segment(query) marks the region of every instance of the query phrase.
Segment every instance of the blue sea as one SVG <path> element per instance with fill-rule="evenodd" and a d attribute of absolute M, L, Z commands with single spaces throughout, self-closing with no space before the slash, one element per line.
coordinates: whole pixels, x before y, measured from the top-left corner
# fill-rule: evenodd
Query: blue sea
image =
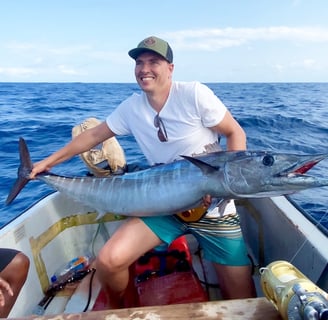
<path fill-rule="evenodd" d="M 53 190 L 38 181 L 30 182 L 10 206 L 5 206 L 5 201 L 9 191 L 15 180 L 19 162 L 18 147 L 19 137 L 24 137 L 30 150 L 32 161 L 38 161 L 60 148 L 70 140 L 72 127 L 90 116 L 103 119 L 124 99 L 140 88 L 135 84 L 98 83 L 0 83 L 0 131 L 1 147 L 0 158 L 1 162 L 0 171 L 1 180 L 0 189 L 0 227 L 8 223 L 38 200 Z M 281 152 L 314 154 L 315 153 L 328 153 L 328 83 L 209 83 L 208 85 L 225 104 L 247 133 L 249 149 L 272 150 Z M 327 197 L 328 187 L 299 192 L 291 197 L 300 207 L 320 224 L 328 228 L 328 202 Z M 54 173 L 68 175 L 83 175 L 87 173 L 84 165 L 78 156 L 52 169 Z M 119 139 L 125 151 L 128 163 L 138 163 L 142 164 L 145 160 L 132 137 L 120 137 Z M 318 176 L 328 176 L 328 159 L 323 161 L 311 170 L 311 174 Z"/>

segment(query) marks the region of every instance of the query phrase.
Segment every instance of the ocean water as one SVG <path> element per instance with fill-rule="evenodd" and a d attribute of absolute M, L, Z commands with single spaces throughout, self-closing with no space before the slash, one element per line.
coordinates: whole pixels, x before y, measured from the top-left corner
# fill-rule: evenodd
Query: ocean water
<path fill-rule="evenodd" d="M 9 191 L 15 180 L 19 162 L 18 147 L 18 139 L 22 136 L 26 140 L 31 154 L 32 161 L 38 161 L 55 151 L 70 140 L 72 127 L 90 116 L 103 119 L 124 99 L 140 88 L 135 84 L 124 84 L 50 83 L 0 83 L 0 158 L 1 162 L 0 171 L 1 180 L 0 189 L 0 227 L 11 221 L 39 199 L 52 191 L 49 187 L 37 181 L 30 182 L 10 206 L 5 206 L 5 201 Z M 328 153 L 328 83 L 211 83 L 207 84 L 225 104 L 247 133 L 249 150 L 270 150 L 294 153 Z M 328 228 L 328 202 L 327 198 L 328 186 L 300 192 L 291 196 L 292 200 L 320 224 Z M 128 163 L 142 163 L 146 161 L 132 137 L 120 137 L 119 140 L 125 151 Z M 54 173 L 68 175 L 84 175 L 87 171 L 78 156 L 52 169 Z M 328 176 L 328 159 L 323 161 L 311 170 L 311 174 L 318 176 Z"/>

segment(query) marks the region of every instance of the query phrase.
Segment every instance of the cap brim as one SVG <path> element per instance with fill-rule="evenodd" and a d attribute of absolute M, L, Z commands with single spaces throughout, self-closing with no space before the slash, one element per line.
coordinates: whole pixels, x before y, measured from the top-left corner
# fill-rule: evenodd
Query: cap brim
<path fill-rule="evenodd" d="M 132 49 L 128 52 L 129 56 L 135 60 L 137 59 L 139 55 L 145 52 L 151 52 L 156 54 L 161 57 L 167 61 L 166 57 L 165 57 L 156 51 L 148 48 L 134 48 L 136 49 Z"/>

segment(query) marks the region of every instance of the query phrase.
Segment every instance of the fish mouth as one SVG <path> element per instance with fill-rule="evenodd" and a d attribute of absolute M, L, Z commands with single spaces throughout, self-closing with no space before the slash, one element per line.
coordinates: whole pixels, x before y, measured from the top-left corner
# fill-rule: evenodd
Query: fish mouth
<path fill-rule="evenodd" d="M 301 176 L 305 176 L 305 173 L 315 166 L 317 164 L 328 156 L 327 154 L 319 154 L 321 155 L 309 156 L 301 156 L 301 159 L 296 163 L 287 169 L 278 174 L 277 176 L 285 176 L 290 177 Z"/>

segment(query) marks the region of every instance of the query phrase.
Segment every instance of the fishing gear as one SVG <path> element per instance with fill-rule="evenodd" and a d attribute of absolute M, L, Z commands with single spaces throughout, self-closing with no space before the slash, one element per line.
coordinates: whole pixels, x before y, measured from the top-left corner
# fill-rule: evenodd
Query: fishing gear
<path fill-rule="evenodd" d="M 277 261 L 270 264 L 265 268 L 260 268 L 262 290 L 267 298 L 276 308 L 285 320 L 328 320 L 328 294 L 321 289 L 312 282 L 294 266 L 288 262 L 284 261 Z"/>
<path fill-rule="evenodd" d="M 31 313 L 38 315 L 43 315 L 45 312 L 50 303 L 59 291 L 63 290 L 66 286 L 67 285 L 82 280 L 85 276 L 91 272 L 95 273 L 95 268 L 88 268 L 90 269 L 81 270 L 69 273 L 67 275 L 63 276 L 58 280 L 51 284 L 45 293 L 45 295 Z"/>

